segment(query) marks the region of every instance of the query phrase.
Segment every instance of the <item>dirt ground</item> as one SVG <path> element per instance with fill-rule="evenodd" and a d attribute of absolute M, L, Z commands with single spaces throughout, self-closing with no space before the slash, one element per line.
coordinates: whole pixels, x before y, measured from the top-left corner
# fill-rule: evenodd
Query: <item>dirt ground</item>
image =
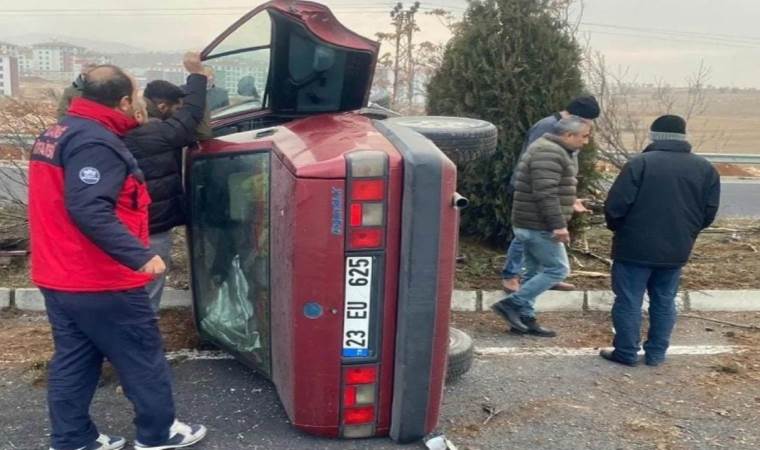
<path fill-rule="evenodd" d="M 720 221 L 713 229 L 701 234 L 698 240 L 690 262 L 685 268 L 681 288 L 691 290 L 732 289 L 760 289 L 760 280 L 757 276 L 760 271 L 760 222 L 749 220 Z M 587 250 L 583 240 L 575 240 L 570 249 L 570 259 L 573 272 L 568 280 L 581 289 L 609 289 L 609 256 L 612 233 L 598 224 L 586 233 L 585 240 L 588 244 Z M 500 272 L 504 263 L 504 250 L 488 246 L 474 240 L 465 238 L 460 242 L 460 254 L 467 258 L 457 266 L 457 289 L 500 289 Z"/>
<path fill-rule="evenodd" d="M 0 366 L 34 368 L 47 361 L 51 356 L 53 350 L 49 324 L 44 313 L 35 313 L 6 310 L 0 310 Z M 190 309 L 173 309 L 162 311 L 160 319 L 160 326 L 167 351 L 171 351 L 197 347 L 198 339 Z"/>

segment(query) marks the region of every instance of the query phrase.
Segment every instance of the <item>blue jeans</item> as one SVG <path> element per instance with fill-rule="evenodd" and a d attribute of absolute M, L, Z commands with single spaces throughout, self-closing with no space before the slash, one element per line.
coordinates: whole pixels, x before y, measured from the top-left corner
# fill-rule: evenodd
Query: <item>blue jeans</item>
<path fill-rule="evenodd" d="M 661 269 L 641 266 L 615 261 L 612 268 L 612 286 L 616 297 L 612 310 L 612 318 L 616 333 L 613 343 L 615 355 L 626 362 L 635 362 L 640 345 L 642 314 L 643 293 L 648 292 L 650 301 L 649 313 L 650 323 L 647 339 L 644 345 L 647 361 L 656 363 L 664 361 L 676 319 L 675 299 L 680 282 L 681 268 Z"/>
<path fill-rule="evenodd" d="M 42 289 L 52 330 L 55 352 L 49 366 L 48 402 L 51 425 L 51 446 L 56 449 L 70 449 L 84 447 L 95 441 L 99 433 L 89 414 L 89 408 L 98 383 L 104 358 L 108 359 L 116 370 L 125 394 L 134 406 L 137 440 L 148 445 L 156 445 L 168 439 L 170 427 L 175 417 L 170 369 L 164 353 L 156 316 L 149 304 L 146 289 L 103 293 L 72 293 Z"/>
<path fill-rule="evenodd" d="M 520 289 L 515 293 L 508 297 L 509 303 L 518 310 L 521 316 L 531 318 L 535 317 L 534 305 L 537 297 L 567 277 L 569 273 L 569 262 L 565 246 L 553 238 L 552 232 L 518 228 L 514 228 L 515 236 L 523 244 L 526 271 Z"/>
<path fill-rule="evenodd" d="M 504 267 L 502 271 L 502 279 L 509 279 L 519 277 L 523 271 L 524 261 L 524 244 L 515 236 L 512 240 L 508 248 L 506 255 L 506 259 Z"/>
<path fill-rule="evenodd" d="M 162 258 L 167 267 L 168 272 L 171 263 L 172 231 L 167 231 L 150 235 L 150 250 Z M 164 272 L 147 285 L 146 289 L 148 293 L 150 304 L 153 310 L 158 314 L 160 309 L 160 302 L 165 285 L 167 272 L 165 272 Z"/>

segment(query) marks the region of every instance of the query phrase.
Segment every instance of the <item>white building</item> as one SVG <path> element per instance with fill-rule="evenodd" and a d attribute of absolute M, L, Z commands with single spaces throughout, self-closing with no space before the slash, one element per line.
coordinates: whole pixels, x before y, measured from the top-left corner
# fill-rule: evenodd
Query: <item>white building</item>
<path fill-rule="evenodd" d="M 19 90 L 19 70 L 17 60 L 15 57 L 4 55 L 0 55 L 0 95 L 5 96 L 15 96 Z"/>
<path fill-rule="evenodd" d="M 80 47 L 60 42 L 49 42 L 47 43 L 35 44 L 33 47 L 33 62 L 32 66 L 33 70 L 41 75 L 51 72 L 71 74 L 74 70 L 74 57 L 85 53 L 85 49 Z"/>

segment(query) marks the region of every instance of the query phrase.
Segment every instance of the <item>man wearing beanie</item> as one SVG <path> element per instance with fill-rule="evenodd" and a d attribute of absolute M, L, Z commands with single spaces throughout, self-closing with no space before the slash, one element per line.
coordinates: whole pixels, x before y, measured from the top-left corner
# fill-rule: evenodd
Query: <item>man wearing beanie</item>
<path fill-rule="evenodd" d="M 713 222 L 719 207 L 720 193 L 720 177 L 714 167 L 705 159 L 692 153 L 692 147 L 686 139 L 686 122 L 679 116 L 667 115 L 655 120 L 651 127 L 651 143 L 641 154 L 634 157 L 626 164 L 612 186 L 605 204 L 605 215 L 608 228 L 614 232 L 612 251 L 612 285 L 616 298 L 611 312 L 616 334 L 613 342 L 614 350 L 601 350 L 600 356 L 613 362 L 632 366 L 637 364 L 640 345 L 641 310 L 644 293 L 649 293 L 650 305 L 649 310 L 650 326 L 644 347 L 646 365 L 657 366 L 664 362 L 676 317 L 675 298 L 678 290 L 682 268 L 687 262 L 698 234 Z"/>
<path fill-rule="evenodd" d="M 560 119 L 575 116 L 590 120 L 594 120 L 600 116 L 600 108 L 594 96 L 581 96 L 573 99 L 564 110 L 553 114 L 540 120 L 531 127 L 523 144 L 518 160 L 523 156 L 530 145 L 545 134 L 553 131 L 555 125 Z M 521 275 L 524 264 L 524 247 L 518 239 L 513 239 L 507 251 L 505 264 L 502 273 L 502 288 L 508 293 L 516 292 L 519 288 Z M 517 163 L 515 163 L 508 190 L 511 204 L 515 189 L 517 170 Z M 563 290 L 573 290 L 574 286 L 568 283 L 560 282 L 552 289 Z M 576 201 L 575 212 L 580 213 L 587 211 L 581 201 Z M 577 151 L 573 156 L 577 167 Z"/>

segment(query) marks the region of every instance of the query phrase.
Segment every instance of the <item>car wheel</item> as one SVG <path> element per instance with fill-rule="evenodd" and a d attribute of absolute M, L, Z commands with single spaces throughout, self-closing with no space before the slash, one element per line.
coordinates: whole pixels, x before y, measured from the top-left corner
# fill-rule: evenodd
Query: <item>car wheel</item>
<path fill-rule="evenodd" d="M 461 330 L 451 327 L 449 327 L 449 334 L 448 362 L 446 380 L 448 384 L 456 381 L 462 377 L 471 368 L 474 355 L 474 345 L 471 337 Z"/>
<path fill-rule="evenodd" d="M 406 116 L 390 118 L 385 121 L 412 129 L 431 140 L 441 150 L 457 165 L 475 160 L 493 154 L 497 148 L 497 139 L 498 135 L 496 126 L 489 122 L 470 118 L 435 116 Z"/>

